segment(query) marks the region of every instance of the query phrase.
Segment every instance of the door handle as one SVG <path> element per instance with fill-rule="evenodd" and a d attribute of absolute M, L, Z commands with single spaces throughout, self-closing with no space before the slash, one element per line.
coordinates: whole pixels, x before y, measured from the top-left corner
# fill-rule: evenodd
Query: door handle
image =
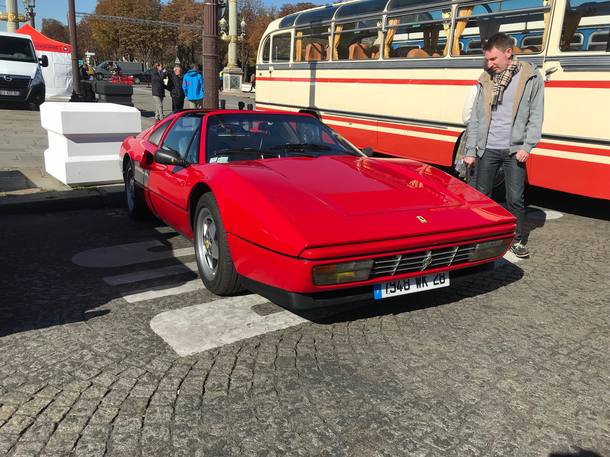
<path fill-rule="evenodd" d="M 547 81 L 549 80 L 551 75 L 557 71 L 558 71 L 559 68 L 557 67 L 550 67 L 545 70 L 545 78 Z"/>

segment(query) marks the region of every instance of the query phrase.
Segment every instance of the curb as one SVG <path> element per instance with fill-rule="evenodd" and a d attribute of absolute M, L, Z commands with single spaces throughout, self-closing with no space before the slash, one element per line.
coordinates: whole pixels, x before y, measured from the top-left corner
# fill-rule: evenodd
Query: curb
<path fill-rule="evenodd" d="M 0 198 L 0 215 L 5 214 L 20 214 L 36 212 L 50 212 L 89 209 L 112 208 L 117 208 L 124 207 L 124 185 L 114 185 L 89 188 L 78 189 L 63 191 L 44 191 L 37 193 L 22 195 L 8 195 Z"/>

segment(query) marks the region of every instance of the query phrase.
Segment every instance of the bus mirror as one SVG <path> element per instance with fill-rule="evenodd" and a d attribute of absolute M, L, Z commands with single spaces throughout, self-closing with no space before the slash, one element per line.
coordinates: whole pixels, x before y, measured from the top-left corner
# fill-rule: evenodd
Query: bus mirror
<path fill-rule="evenodd" d="M 373 149 L 370 147 L 366 147 L 362 149 L 361 148 L 361 152 L 367 156 L 368 157 L 372 157 L 374 153 Z"/>

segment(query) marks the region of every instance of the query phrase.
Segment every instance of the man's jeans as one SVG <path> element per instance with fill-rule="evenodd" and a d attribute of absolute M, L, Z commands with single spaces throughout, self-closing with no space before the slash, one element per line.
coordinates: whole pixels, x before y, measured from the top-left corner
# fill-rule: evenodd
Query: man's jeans
<path fill-rule="evenodd" d="M 155 106 L 155 119 L 159 120 L 163 119 L 164 115 L 163 110 L 163 97 L 155 96 L 153 94 L 153 98 Z"/>
<path fill-rule="evenodd" d="M 517 218 L 515 241 L 522 241 L 524 213 L 524 193 L 526 173 L 525 163 L 516 160 L 516 154 L 509 154 L 509 150 L 486 149 L 477 164 L 477 190 L 490 197 L 493 190 L 494 179 L 499 166 L 502 165 L 504 170 L 506 197 L 508 210 Z"/>

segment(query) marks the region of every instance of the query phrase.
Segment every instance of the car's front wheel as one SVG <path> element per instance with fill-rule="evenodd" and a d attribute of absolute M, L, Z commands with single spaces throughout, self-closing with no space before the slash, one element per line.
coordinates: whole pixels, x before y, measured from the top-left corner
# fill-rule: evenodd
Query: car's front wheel
<path fill-rule="evenodd" d="M 212 193 L 206 193 L 200 199 L 195 210 L 194 231 L 195 248 L 197 264 L 200 276 L 206 288 L 213 293 L 223 296 L 235 294 L 241 290 L 241 286 L 239 282 L 239 277 L 234 266 L 229 249 L 226 235 L 216 200 Z"/>
<path fill-rule="evenodd" d="M 140 219 L 148 214 L 148 210 L 142 189 L 136 185 L 134 173 L 133 165 L 130 161 L 126 166 L 124 172 L 125 194 L 125 198 L 128 214 L 135 219 Z"/>

